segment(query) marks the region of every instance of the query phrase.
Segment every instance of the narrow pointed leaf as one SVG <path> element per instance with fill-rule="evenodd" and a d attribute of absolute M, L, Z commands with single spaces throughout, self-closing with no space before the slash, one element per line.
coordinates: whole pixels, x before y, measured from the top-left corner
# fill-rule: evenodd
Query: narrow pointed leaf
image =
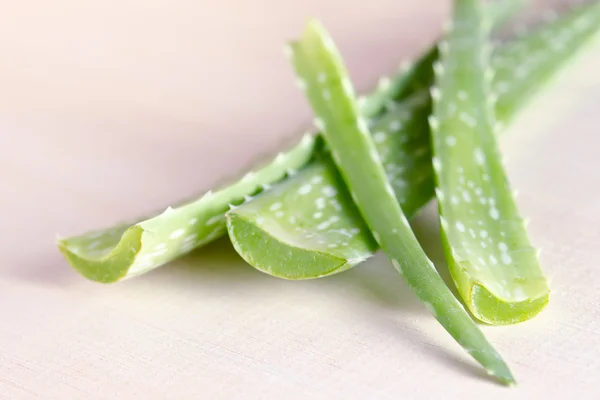
<path fill-rule="evenodd" d="M 316 115 L 316 125 L 321 129 L 342 177 L 352 197 L 374 238 L 391 260 L 396 269 L 402 274 L 410 286 L 442 325 L 470 354 L 503 383 L 512 384 L 514 380 L 507 366 L 448 288 L 420 246 L 409 225 L 390 185 L 365 119 L 361 115 L 355 101 L 353 88 L 339 54 L 330 36 L 317 21 L 311 20 L 299 41 L 290 44 L 292 62 L 299 77 L 305 81 L 305 93 Z"/>

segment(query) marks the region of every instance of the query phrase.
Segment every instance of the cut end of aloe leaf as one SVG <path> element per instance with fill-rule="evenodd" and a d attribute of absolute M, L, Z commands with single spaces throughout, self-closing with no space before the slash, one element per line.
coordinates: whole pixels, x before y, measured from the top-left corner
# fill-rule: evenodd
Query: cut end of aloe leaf
<path fill-rule="evenodd" d="M 57 246 L 71 266 L 85 277 L 94 281 L 108 283 L 139 275 L 161 266 L 193 250 L 217 239 L 226 233 L 225 214 L 231 207 L 235 207 L 252 200 L 253 195 L 279 181 L 305 165 L 312 159 L 319 142 L 314 135 L 306 134 L 300 142 L 288 152 L 278 154 L 271 162 L 259 169 L 251 171 L 215 192 L 209 191 L 195 200 L 174 208 L 170 207 L 148 218 L 142 218 L 130 223 L 122 223 L 108 229 L 91 232 L 78 236 L 58 240 Z"/>
<path fill-rule="evenodd" d="M 176 209 L 170 208 L 152 218 L 140 221 L 131 225 L 123 224 L 104 230 L 91 232 L 83 235 L 58 240 L 57 246 L 71 266 L 85 277 L 96 282 L 110 283 L 139 275 L 166 264 L 174 259 L 218 238 L 225 232 L 225 224 L 224 215 L 229 207 L 219 195 L 209 192 L 196 201 Z"/>
<path fill-rule="evenodd" d="M 334 168 L 328 161 L 321 159 L 305 169 L 298 172 L 294 177 L 257 196 L 253 200 L 226 214 L 228 232 L 236 251 L 251 265 L 263 272 L 285 279 L 312 279 L 341 272 L 356 265 L 371 256 L 376 248 L 376 244 L 362 221 Z"/>
<path fill-rule="evenodd" d="M 141 239 L 143 230 L 139 227 L 135 226 L 123 231 L 117 228 L 111 235 L 88 237 L 87 241 L 84 237 L 77 237 L 70 239 L 58 239 L 56 244 L 68 263 L 79 273 L 90 280 L 102 283 L 113 283 L 122 279 L 130 272 L 141 247 Z"/>
<path fill-rule="evenodd" d="M 541 312 L 549 302 L 549 291 L 540 297 L 534 298 L 528 297 L 522 300 L 509 299 L 498 297 L 484 286 L 480 284 L 474 284 L 471 291 L 471 300 L 469 308 L 476 318 L 483 322 L 494 325 L 503 325 L 514 324 L 528 320 L 532 318 Z"/>
<path fill-rule="evenodd" d="M 227 218 L 228 229 L 233 246 L 243 259 L 258 270 L 273 276 L 284 279 L 295 280 L 316 278 L 341 272 L 353 266 L 346 259 L 335 256 L 331 251 L 323 253 L 315 249 L 308 249 L 305 241 L 301 247 L 293 244 L 294 238 L 288 242 L 284 242 L 280 231 L 273 235 L 269 235 L 268 227 L 257 225 L 256 220 L 251 220 L 234 213 L 228 213 Z M 277 226 L 272 227 L 277 231 Z M 292 259 L 294 264 L 289 264 Z"/>
<path fill-rule="evenodd" d="M 504 230 L 497 234 L 488 225 L 477 223 L 470 224 L 465 219 L 450 227 L 446 218 L 442 218 L 443 229 L 442 234 L 445 250 L 448 255 L 449 269 L 460 294 L 473 316 L 482 322 L 495 325 L 515 324 L 532 318 L 541 312 L 549 302 L 550 288 L 547 280 L 539 264 L 538 251 L 532 247 L 528 247 L 526 232 L 521 228 L 511 230 L 506 227 L 520 225 L 520 224 L 504 224 Z M 451 247 L 447 234 L 454 237 L 462 237 L 462 244 Z"/>

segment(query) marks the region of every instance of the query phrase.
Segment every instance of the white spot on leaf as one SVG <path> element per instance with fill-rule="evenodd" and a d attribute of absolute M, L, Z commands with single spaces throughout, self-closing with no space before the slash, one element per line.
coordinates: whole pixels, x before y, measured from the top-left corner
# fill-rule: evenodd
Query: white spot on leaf
<path fill-rule="evenodd" d="M 440 159 L 436 156 L 435 155 L 432 159 L 433 166 L 436 173 L 439 173 L 441 170 L 441 163 Z"/>
<path fill-rule="evenodd" d="M 493 206 L 490 210 L 490 217 L 495 220 L 498 220 L 499 218 L 499 211 L 494 207 Z"/>
<path fill-rule="evenodd" d="M 325 186 L 321 190 L 324 195 L 328 197 L 332 197 L 336 196 L 337 192 L 337 190 L 332 186 Z"/>
<path fill-rule="evenodd" d="M 373 140 L 377 143 L 382 143 L 386 140 L 387 136 L 388 135 L 384 132 L 380 131 L 376 132 L 375 132 L 373 136 Z"/>
<path fill-rule="evenodd" d="M 482 165 L 485 163 L 485 155 L 481 148 L 476 148 L 474 151 L 474 158 L 477 164 Z"/>
<path fill-rule="evenodd" d="M 313 184 L 318 184 L 323 182 L 323 177 L 318 175 L 311 178 L 310 182 Z"/>
<path fill-rule="evenodd" d="M 172 239 L 176 239 L 182 236 L 185 232 L 185 230 L 183 229 L 180 229 L 176 230 L 170 234 L 170 238 Z"/>
<path fill-rule="evenodd" d="M 390 123 L 389 127 L 392 132 L 396 132 L 400 130 L 402 128 L 402 124 L 400 121 L 396 120 Z"/>
<path fill-rule="evenodd" d="M 469 193 L 465 190 L 463 190 L 462 195 L 463 200 L 468 203 L 472 202 L 471 201 L 471 197 Z"/>
<path fill-rule="evenodd" d="M 428 120 L 430 127 L 433 131 L 435 131 L 439 130 L 439 122 L 437 118 L 435 116 L 431 115 L 428 118 Z"/>
<path fill-rule="evenodd" d="M 315 205 L 318 210 L 322 210 L 326 208 L 326 202 L 325 198 L 321 197 L 320 197 L 316 199 L 315 200 Z"/>
<path fill-rule="evenodd" d="M 301 195 L 305 195 L 309 193 L 312 189 L 312 185 L 310 184 L 305 184 L 298 189 L 297 193 Z"/>

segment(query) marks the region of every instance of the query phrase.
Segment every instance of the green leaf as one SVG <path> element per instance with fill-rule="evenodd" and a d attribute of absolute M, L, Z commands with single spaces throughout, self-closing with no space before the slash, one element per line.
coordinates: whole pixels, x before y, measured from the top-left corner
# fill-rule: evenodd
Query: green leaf
<path fill-rule="evenodd" d="M 266 188 L 305 165 L 313 156 L 319 141 L 312 135 L 305 135 L 301 143 L 288 152 L 279 154 L 271 163 L 253 172 L 248 173 L 234 183 L 226 185 L 221 189 L 214 192 L 210 191 L 198 199 L 176 208 L 169 207 L 165 211 L 154 216 L 103 230 L 90 232 L 84 235 L 58 240 L 58 247 L 72 267 L 88 279 L 104 283 L 110 283 L 141 274 L 166 263 L 198 247 L 214 240 L 226 233 L 225 214 L 231 207 L 249 200 L 251 195 Z"/>
<path fill-rule="evenodd" d="M 392 261 L 394 266 L 441 324 L 463 348 L 503 383 L 514 384 L 514 379 L 506 365 L 444 282 L 418 243 L 390 185 L 365 119 L 361 114 L 354 98 L 354 90 L 334 43 L 323 27 L 317 21 L 311 20 L 301 38 L 290 45 L 292 63 L 303 84 L 307 98 L 316 115 L 315 123 L 322 132 L 330 149 L 334 160 L 353 199 L 376 241 Z"/>
<path fill-rule="evenodd" d="M 182 206 L 168 209 L 163 213 L 157 213 L 109 228 L 59 240 L 58 247 L 72 266 L 83 275 L 90 279 L 107 283 L 138 275 L 163 265 L 177 257 L 203 245 L 225 234 L 223 219 L 229 203 L 238 205 L 252 195 L 278 181 L 293 175 L 295 171 L 308 164 L 313 156 L 311 149 L 313 138 L 305 136 L 288 154 L 279 154 L 267 167 L 247 174 L 231 187 L 223 186 L 214 197 L 210 191 L 205 198 L 187 202 Z M 363 113 L 371 118 L 380 117 L 386 113 L 386 108 L 407 95 L 421 76 L 430 75 L 431 63 L 425 56 L 421 61 L 411 67 L 408 73 L 400 72 L 392 79 L 384 77 L 371 95 L 362 100 Z M 503 19 L 523 0 L 508 0 L 490 6 L 499 21 Z M 142 249 L 131 258 L 128 248 L 133 247 Z M 140 228 L 142 233 L 131 236 L 133 232 L 140 232 Z M 435 46 L 429 53 L 436 53 Z M 194 221 L 190 227 L 189 221 Z"/>
<path fill-rule="evenodd" d="M 444 248 L 450 271 L 461 296 L 474 316 L 480 320 L 492 324 L 513 324 L 532 318 L 544 309 L 549 300 L 550 288 L 538 260 L 538 252 L 531 244 L 511 190 L 494 133 L 495 123 L 495 107 L 491 80 L 494 72 L 490 66 L 489 55 L 490 51 L 486 28 L 472 14 L 474 0 L 465 0 L 458 9 L 471 23 L 461 23 L 451 27 L 446 40 L 440 44 L 440 63 L 436 66 L 437 88 L 432 89 L 433 111 L 430 122 L 437 185 L 436 189 Z M 502 100 L 500 110 L 507 114 L 514 113 L 513 103 L 519 105 L 528 95 L 528 86 L 542 82 L 552 68 L 541 68 L 530 59 L 553 58 L 567 55 L 563 45 L 569 45 L 576 33 L 569 28 L 569 38 L 558 38 L 557 32 L 565 32 L 565 25 L 571 26 L 582 18 L 582 14 L 576 12 L 553 26 L 553 40 L 540 42 L 541 35 L 533 35 L 520 47 L 510 47 L 502 61 L 515 61 L 514 55 L 523 50 L 527 51 L 527 58 L 511 68 L 497 71 L 508 76 L 515 85 L 512 95 Z M 585 21 L 593 21 L 592 16 L 586 12 Z M 527 83 L 520 78 L 520 74 L 527 75 Z M 539 52 L 541 44 L 546 44 L 545 51 Z"/>
<path fill-rule="evenodd" d="M 321 187 L 333 187 L 337 193 L 344 194 L 347 190 L 341 181 L 328 172 L 329 155 L 325 154 L 311 162 L 310 176 L 299 174 L 286 180 L 284 186 L 277 185 L 256 197 L 254 201 L 237 208 L 229 213 L 228 229 L 230 237 L 241 256 L 252 265 L 264 271 L 271 271 L 278 277 L 289 279 L 310 279 L 340 272 L 368 258 L 376 251 L 368 237 L 358 236 L 346 246 L 329 248 L 329 244 L 339 244 L 337 235 L 329 235 L 317 229 L 323 219 L 336 218 L 349 230 L 362 232 L 363 222 L 356 209 L 340 199 L 336 199 L 337 208 L 328 208 L 325 215 L 316 202 L 304 201 L 294 192 L 317 178 Z M 433 77 L 422 64 L 412 81 L 416 91 L 393 109 L 371 123 L 370 129 L 379 155 L 397 199 L 408 219 L 413 216 L 434 197 L 434 174 L 431 162 L 430 133 L 427 119 L 431 111 L 431 100 L 429 92 Z M 515 39 L 496 49 L 491 60 L 493 68 L 497 70 L 493 82 L 494 88 L 502 88 L 496 104 L 497 124 L 508 126 L 518 112 L 525 110 L 529 99 L 544 88 L 549 80 L 569 62 L 570 58 L 563 52 L 556 52 L 556 47 L 550 39 L 542 43 L 532 37 L 550 37 L 554 31 L 574 31 L 580 17 L 596 15 L 597 24 L 592 25 L 588 22 L 585 30 L 579 29 L 577 35 L 570 35 L 565 47 L 569 49 L 569 57 L 583 50 L 600 27 L 597 15 L 597 6 L 586 5 L 569 12 L 556 21 L 542 25 L 528 34 Z M 268 208 L 275 203 L 282 203 L 282 208 L 306 216 L 320 215 L 320 218 L 307 218 L 302 221 L 302 229 L 298 231 L 297 226 L 281 226 L 277 216 Z M 525 65 L 530 54 L 545 53 L 544 62 L 534 63 L 529 70 L 532 79 L 519 80 L 514 77 L 514 69 L 506 65 Z M 269 251 L 246 243 L 245 229 L 251 229 L 254 240 L 266 239 L 277 246 L 278 251 Z M 254 223 L 255 218 L 267 222 L 258 226 Z M 520 107 L 505 107 L 514 102 Z M 317 238 L 324 243 L 316 243 L 312 238 Z M 404 85 L 401 93 L 409 93 Z M 332 264 L 321 260 L 333 260 Z M 315 194 L 321 189 L 315 187 Z"/>
<path fill-rule="evenodd" d="M 340 272 L 371 256 L 377 247 L 355 207 L 336 169 L 329 160 L 323 159 L 300 171 L 297 176 L 301 179 L 289 179 L 276 186 L 269 192 L 269 196 L 258 196 L 255 200 L 244 205 L 242 214 L 236 209 L 227 214 L 227 222 L 231 240 L 238 253 L 250 264 L 262 271 L 281 278 L 292 279 L 314 278 Z M 281 262 L 273 262 L 274 258 Z"/>

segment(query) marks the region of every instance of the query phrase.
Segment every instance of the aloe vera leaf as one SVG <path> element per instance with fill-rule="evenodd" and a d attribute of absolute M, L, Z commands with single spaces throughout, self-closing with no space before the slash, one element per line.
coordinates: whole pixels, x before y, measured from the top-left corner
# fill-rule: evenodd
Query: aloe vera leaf
<path fill-rule="evenodd" d="M 286 170 L 294 171 L 308 164 L 312 157 L 312 152 L 306 151 L 310 145 L 306 137 L 291 150 L 289 160 L 286 154 L 278 154 L 277 158 L 265 168 L 247 174 L 231 188 L 223 185 L 216 198 L 211 191 L 197 200 L 184 203 L 182 207 L 168 208 L 164 213 L 156 213 L 111 227 L 86 233 L 82 235 L 59 239 L 57 245 L 67 260 L 76 270 L 89 279 L 107 283 L 138 275 L 158 267 L 181 255 L 212 241 L 225 234 L 224 224 L 221 220 L 227 208 L 227 201 L 238 205 L 241 199 L 247 199 L 261 187 L 269 185 L 287 176 Z M 418 71 L 431 69 L 430 61 L 425 58 L 410 68 L 410 73 L 401 72 L 391 79 L 386 77 L 382 78 L 373 93 L 363 100 L 363 114 L 373 118 L 385 114 L 385 106 L 393 103 L 396 98 L 403 98 L 410 89 L 410 82 Z M 490 11 L 499 23 L 523 0 L 506 0 L 490 4 Z M 144 234 L 144 227 L 152 229 L 152 241 L 149 234 Z M 182 239 L 169 237 L 174 231 L 176 236 L 183 232 Z M 185 221 L 194 221 L 195 228 L 190 228 Z M 209 223 L 209 230 L 202 227 L 203 223 Z M 436 52 L 434 45 L 431 51 Z"/>
<path fill-rule="evenodd" d="M 344 201 L 346 189 L 340 181 L 327 172 L 327 156 L 313 160 L 309 177 L 301 173 L 286 180 L 285 186 L 276 191 L 265 191 L 253 200 L 228 213 L 228 231 L 238 253 L 252 266 L 283 279 L 311 279 L 343 271 L 370 257 L 377 248 L 373 248 L 368 235 L 362 234 L 351 241 L 344 240 L 337 233 L 331 235 L 316 228 L 323 222 L 332 218 L 347 229 L 341 234 L 350 237 L 349 232 L 361 232 L 362 223 L 355 208 Z M 592 25 L 587 21 L 585 30 L 573 28 L 582 16 L 598 21 L 597 5 L 587 4 L 567 12 L 558 20 L 543 24 L 526 35 L 514 39 L 496 49 L 492 57 L 492 66 L 497 72 L 492 83 L 499 93 L 496 105 L 498 124 L 508 126 L 518 112 L 527 108 L 527 99 L 542 91 L 546 84 L 571 59 L 561 52 L 556 52 L 556 47 L 550 40 L 540 43 L 529 36 L 550 38 L 556 32 L 571 30 L 578 33 L 566 37 L 565 46 L 570 49 L 568 56 L 572 56 L 586 47 L 600 27 L 600 23 Z M 413 216 L 434 197 L 435 186 L 427 119 L 431 110 L 430 85 L 424 81 L 419 85 L 428 89 L 416 92 L 370 125 L 376 147 L 396 196 L 407 218 Z M 336 207 L 323 210 L 316 205 L 323 203 L 300 201 L 294 191 L 310 183 L 314 193 L 318 193 L 325 187 L 330 187 L 341 196 L 333 196 L 330 200 Z M 535 63 L 529 70 L 532 79 L 513 80 L 514 68 L 507 67 L 523 65 L 531 54 L 539 54 L 543 52 L 547 54 L 543 62 Z M 288 210 L 311 217 L 303 220 L 301 228 L 277 216 Z M 279 251 L 269 251 L 253 244 L 262 239 L 267 240 Z M 270 210 L 271 205 L 281 203 L 281 208 L 276 214 Z M 503 106 L 508 98 L 521 108 Z M 255 224 L 254 220 L 265 221 L 260 225 Z M 505 131 L 501 129 L 495 132 L 500 135 Z M 251 236 L 255 242 L 247 241 Z M 252 236 L 245 229 L 252 230 Z"/>
<path fill-rule="evenodd" d="M 242 214 L 236 208 L 226 214 L 230 238 L 236 251 L 250 264 L 259 270 L 272 275 L 288 279 L 303 279 L 307 277 L 317 277 L 340 272 L 355 265 L 371 255 L 377 246 L 357 211 L 334 165 L 324 157 L 318 162 L 312 163 L 297 174 L 300 179 L 287 179 L 269 191 L 269 196 L 257 196 L 255 200 L 245 204 Z M 263 217 L 265 210 L 269 210 L 268 216 Z M 280 261 L 273 263 L 273 257 Z"/>
<path fill-rule="evenodd" d="M 104 230 L 90 232 L 84 235 L 58 240 L 58 246 L 66 259 L 76 271 L 91 280 L 104 283 L 115 282 L 125 278 L 136 276 L 156 267 L 164 264 L 204 244 L 214 240 L 226 233 L 224 213 L 234 205 L 238 205 L 247 200 L 248 196 L 280 180 L 306 164 L 313 155 L 320 139 L 307 133 L 300 143 L 286 153 L 281 153 L 269 164 L 254 172 L 249 172 L 234 183 L 214 192 L 210 191 L 198 199 L 176 208 L 169 207 L 163 212 L 149 218 L 141 218 L 137 221 L 126 223 Z"/>
<path fill-rule="evenodd" d="M 480 363 L 503 383 L 514 384 L 514 379 L 505 363 L 490 344 L 460 303 L 452 294 L 418 243 L 388 181 L 387 177 L 365 119 L 361 115 L 354 96 L 354 90 L 333 40 L 318 21 L 310 20 L 300 39 L 289 44 L 291 61 L 297 74 L 305 83 L 304 88 L 306 97 L 316 115 L 315 124 L 322 132 L 341 176 L 374 238 L 391 260 L 394 266 L 445 329 Z"/>
<path fill-rule="evenodd" d="M 512 195 L 494 133 L 495 118 L 491 79 L 493 71 L 489 61 L 491 49 L 485 24 L 477 16 L 478 0 L 461 0 L 456 2 L 455 12 L 465 17 L 449 28 L 446 40 L 440 43 L 440 60 L 436 67 L 436 87 L 432 88 L 433 110 L 429 120 L 432 140 L 433 162 L 437 185 L 436 192 L 440 217 L 442 241 L 450 272 L 461 296 L 474 316 L 480 320 L 494 324 L 509 324 L 529 319 L 541 311 L 548 302 L 550 290 L 538 260 L 536 249 L 530 243 L 524 224 Z"/>

